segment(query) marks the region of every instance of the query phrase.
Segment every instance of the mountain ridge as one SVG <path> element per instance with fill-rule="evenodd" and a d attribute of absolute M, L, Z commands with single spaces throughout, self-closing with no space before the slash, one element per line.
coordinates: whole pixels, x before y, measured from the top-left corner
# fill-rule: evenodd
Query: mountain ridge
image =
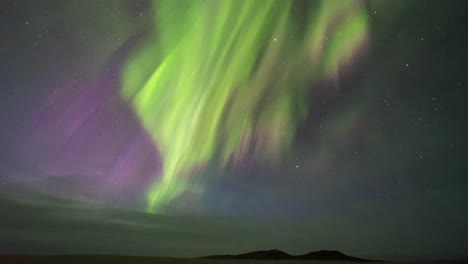
<path fill-rule="evenodd" d="M 328 260 L 343 261 L 362 262 L 366 262 L 375 261 L 377 260 L 370 260 L 346 255 L 339 251 L 333 250 L 322 250 L 309 252 L 301 255 L 292 255 L 277 249 L 273 249 L 269 250 L 265 250 L 255 251 L 234 255 L 213 255 L 200 257 L 206 259 L 246 259 L 269 260 Z"/>

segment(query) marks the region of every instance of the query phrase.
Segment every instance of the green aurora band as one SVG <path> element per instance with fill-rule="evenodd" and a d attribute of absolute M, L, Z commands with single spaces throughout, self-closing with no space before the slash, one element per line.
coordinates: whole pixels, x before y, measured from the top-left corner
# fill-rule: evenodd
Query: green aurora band
<path fill-rule="evenodd" d="M 291 147 L 297 126 L 307 115 L 307 95 L 312 84 L 321 80 L 335 78 L 340 67 L 347 64 L 368 39 L 368 15 L 362 1 L 328 0 L 297 7 L 295 2 L 286 0 L 196 0 L 164 0 L 153 2 L 153 10 L 155 27 L 136 48 L 123 69 L 123 82 L 121 95 L 131 105 L 162 154 L 164 161 L 162 173 L 148 190 L 147 199 L 147 211 L 160 211 L 171 201 L 189 189 L 194 192 L 203 192 L 202 187 L 187 183 L 194 170 L 204 165 L 213 164 L 224 166 L 231 162 L 235 164 L 248 157 L 260 160 L 276 160 Z"/>

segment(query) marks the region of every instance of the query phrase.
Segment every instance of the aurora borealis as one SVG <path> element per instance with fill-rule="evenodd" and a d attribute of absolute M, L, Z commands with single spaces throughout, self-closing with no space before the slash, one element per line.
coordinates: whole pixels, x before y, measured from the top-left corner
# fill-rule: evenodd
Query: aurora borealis
<path fill-rule="evenodd" d="M 468 183 L 466 176 L 467 116 L 466 33 L 465 24 L 467 5 L 463 0 L 432 1 L 428 0 L 75 0 L 13 1 L 0 1 L 0 208 L 6 215 L 0 222 L 0 246 L 0 253 L 79 253 L 186 256 L 237 253 L 259 249 L 278 248 L 297 254 L 316 249 L 334 249 L 368 258 L 413 259 L 466 258 Z"/>
<path fill-rule="evenodd" d="M 307 111 L 307 106 L 303 99 L 310 83 L 338 74 L 339 67 L 351 60 L 354 52 L 365 44 L 367 29 L 367 16 L 361 3 L 354 1 L 345 1 L 339 5 L 331 1 L 318 3 L 307 17 L 303 30 L 295 33 L 302 37 L 290 38 L 291 30 L 297 27 L 297 22 L 290 17 L 292 1 L 227 1 L 216 3 L 212 1 L 158 1 L 155 8 L 157 39 L 150 34 L 149 39 L 136 53 L 125 68 L 122 93 L 124 98 L 130 101 L 146 129 L 160 149 L 164 160 L 162 179 L 152 187 L 148 196 L 149 210 L 153 210 L 160 203 L 174 198 L 189 187 L 184 179 L 193 168 L 213 161 L 222 166 L 234 156 L 238 160 L 246 158 L 247 153 L 252 153 L 249 158 L 271 158 L 282 153 L 291 143 L 297 123 Z"/>

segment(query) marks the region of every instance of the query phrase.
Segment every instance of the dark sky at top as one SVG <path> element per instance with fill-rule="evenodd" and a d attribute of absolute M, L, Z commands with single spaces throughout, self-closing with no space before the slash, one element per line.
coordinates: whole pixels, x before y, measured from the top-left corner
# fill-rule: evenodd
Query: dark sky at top
<path fill-rule="evenodd" d="M 280 22 L 281 13 L 296 26 L 287 26 L 282 35 L 273 30 L 281 27 L 275 20 L 257 30 L 272 41 L 258 40 L 258 51 L 238 39 L 229 50 L 229 56 L 200 54 L 216 43 L 226 47 L 231 33 L 227 25 L 217 43 L 209 38 L 215 29 L 198 28 L 196 22 L 179 27 L 172 17 L 186 17 L 183 1 L 164 9 L 161 1 L 116 1 L 2 0 L 0 4 L 0 208 L 0 253 L 86 254 L 91 253 L 178 256 L 238 253 L 261 249 L 278 248 L 293 254 L 322 249 L 334 249 L 361 257 L 391 259 L 429 259 L 468 258 L 468 162 L 466 153 L 468 137 L 467 13 L 468 1 L 379 1 L 354 1 L 343 11 L 320 10 L 320 1 L 292 1 L 291 11 L 276 10 Z M 177 94 L 172 101 L 155 92 L 148 106 L 125 97 L 127 73 L 132 66 L 146 80 L 162 65 L 169 65 L 165 90 L 177 80 L 186 80 L 187 96 Z M 307 28 L 322 14 L 331 16 L 320 56 L 309 63 L 291 58 L 296 48 L 306 41 Z M 245 18 L 244 24 L 236 10 L 228 10 L 228 21 L 239 22 L 243 33 L 257 26 L 255 18 Z M 213 136 L 207 136 L 216 106 L 226 112 Z M 339 26 L 345 16 L 363 18 L 367 21 L 364 28 Z M 248 78 L 237 78 L 235 70 L 242 72 L 253 53 L 257 61 Z M 237 83 L 207 92 L 210 80 L 230 80 L 231 75 Z M 364 36 L 362 42 L 339 41 L 342 30 Z M 187 47 L 188 53 L 174 58 L 164 53 L 172 47 Z M 171 164 L 179 168 L 167 185 L 161 183 Z M 203 21 L 214 2 L 200 8 L 194 21 Z M 268 57 L 275 43 L 287 43 L 278 52 L 282 57 Z M 331 75 L 324 71 L 328 61 L 336 61 L 339 65 Z M 192 121 L 200 127 L 202 135 L 190 132 L 186 125 Z M 223 101 L 214 96 L 222 88 L 229 92 L 229 98 Z M 191 103 L 207 111 L 197 120 Z M 262 60 L 273 64 L 277 63 L 262 75 Z M 208 144 L 212 154 L 201 162 L 202 153 Z M 191 137 L 195 140 L 180 147 L 176 143 Z M 243 138 L 230 150 L 230 138 Z M 133 53 L 148 51 L 141 61 Z M 159 131 L 166 123 L 169 128 L 167 136 Z M 209 94 L 208 99 L 194 100 L 203 93 Z M 249 126 L 239 126 L 239 120 L 249 120 Z M 252 7 L 252 13 L 261 13 L 262 7 Z M 193 37 L 193 43 L 182 41 L 184 36 Z M 281 36 L 289 36 L 289 42 L 281 42 Z M 192 70 L 199 78 L 187 77 Z M 158 207 L 147 209 L 152 200 Z M 188 113 L 187 120 L 176 113 Z M 176 153 L 180 163 L 170 159 Z M 286 86 L 278 76 L 285 76 Z M 311 53 L 305 48 L 301 56 Z"/>

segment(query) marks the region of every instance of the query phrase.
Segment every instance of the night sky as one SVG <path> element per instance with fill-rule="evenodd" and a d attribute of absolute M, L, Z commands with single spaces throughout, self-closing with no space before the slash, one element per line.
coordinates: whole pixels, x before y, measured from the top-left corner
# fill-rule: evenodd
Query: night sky
<path fill-rule="evenodd" d="M 465 104 L 468 97 L 468 13 L 468 1 L 364 0 L 291 1 L 283 0 L 109 0 L 105 1 L 83 0 L 0 0 L 0 227 L 0 254 L 117 254 L 191 257 L 212 254 L 232 254 L 275 247 L 294 254 L 329 248 L 360 257 L 386 259 L 468 259 L 468 111 Z"/>

